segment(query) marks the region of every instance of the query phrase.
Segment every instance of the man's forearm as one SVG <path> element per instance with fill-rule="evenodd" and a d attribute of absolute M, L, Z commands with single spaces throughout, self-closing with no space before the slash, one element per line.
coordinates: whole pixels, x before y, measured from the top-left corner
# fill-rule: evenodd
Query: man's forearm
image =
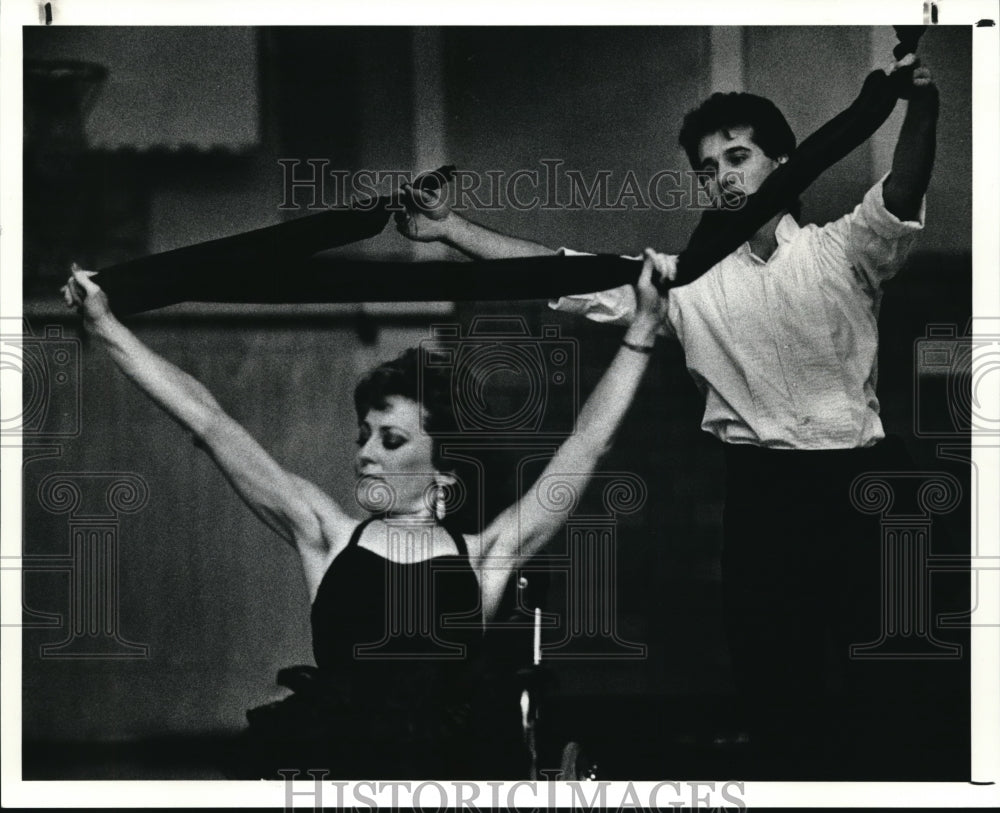
<path fill-rule="evenodd" d="M 933 166 L 936 146 L 936 128 L 939 106 L 937 92 L 933 91 L 910 100 L 894 153 L 891 172 L 883 187 L 884 202 L 887 210 L 903 221 L 915 220 L 918 216 L 922 200 L 928 187 Z"/>
<path fill-rule="evenodd" d="M 481 260 L 504 259 L 552 255 L 558 252 L 543 245 L 531 241 L 505 235 L 470 221 L 452 212 L 448 218 L 446 230 L 441 239 L 448 245 L 460 251 L 471 258 Z"/>

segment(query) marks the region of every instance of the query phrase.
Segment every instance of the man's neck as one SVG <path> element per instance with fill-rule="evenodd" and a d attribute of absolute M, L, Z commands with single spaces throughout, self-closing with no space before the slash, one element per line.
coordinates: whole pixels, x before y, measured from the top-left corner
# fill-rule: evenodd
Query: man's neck
<path fill-rule="evenodd" d="M 749 243 L 752 253 L 763 261 L 767 262 L 777 247 L 776 229 L 778 225 L 785 213 L 783 212 L 776 215 L 763 226 L 750 238 Z"/>

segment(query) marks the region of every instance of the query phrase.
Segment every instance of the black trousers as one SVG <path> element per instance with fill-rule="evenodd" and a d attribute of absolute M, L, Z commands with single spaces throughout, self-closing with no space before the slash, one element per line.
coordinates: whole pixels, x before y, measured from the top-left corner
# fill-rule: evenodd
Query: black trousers
<path fill-rule="evenodd" d="M 912 769 L 910 729 L 920 714 L 914 690 L 921 682 L 922 664 L 851 658 L 849 646 L 877 641 L 881 628 L 881 530 L 879 517 L 860 512 L 851 504 L 850 487 L 860 473 L 911 471 L 912 464 L 900 440 L 888 438 L 870 449 L 818 451 L 773 450 L 726 444 L 727 488 L 722 566 L 725 621 L 735 680 L 745 707 L 758 778 L 813 779 L 887 778 Z"/>

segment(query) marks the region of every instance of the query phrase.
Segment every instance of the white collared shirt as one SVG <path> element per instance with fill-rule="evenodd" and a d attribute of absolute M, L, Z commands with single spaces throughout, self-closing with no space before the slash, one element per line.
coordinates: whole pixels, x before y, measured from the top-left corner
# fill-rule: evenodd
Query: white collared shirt
<path fill-rule="evenodd" d="M 707 402 L 701 428 L 725 442 L 777 448 L 817 449 L 868 447 L 884 437 L 876 394 L 878 337 L 877 322 L 882 293 L 880 285 L 898 271 L 916 234 L 923 228 L 925 208 L 923 202 L 917 221 L 900 221 L 884 207 L 881 179 L 852 212 L 824 226 L 799 226 L 789 214 L 780 219 L 776 230 L 777 248 L 766 263 L 753 254 L 747 242 L 693 283 L 670 290 L 664 333 L 677 337 L 684 349 L 687 367 Z M 635 292 L 630 285 L 594 294 L 567 296 L 550 303 L 552 308 L 582 314 L 598 322 L 629 323 L 636 309 Z"/>

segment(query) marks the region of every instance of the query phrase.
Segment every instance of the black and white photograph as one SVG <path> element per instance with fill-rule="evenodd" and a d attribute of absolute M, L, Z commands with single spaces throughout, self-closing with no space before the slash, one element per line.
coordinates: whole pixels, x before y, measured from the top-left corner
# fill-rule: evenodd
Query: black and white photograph
<path fill-rule="evenodd" d="M 473 15 L 444 7 L 194 6 L 14 2 L 3 9 L 2 368 L 4 805 L 543 808 L 816 806 L 997 805 L 1000 756 L 1000 581 L 996 502 L 999 452 L 998 17 L 989 3 L 940 1 L 840 8 L 715 4 L 670 15 L 657 4 L 550 9 L 546 3 Z"/>

